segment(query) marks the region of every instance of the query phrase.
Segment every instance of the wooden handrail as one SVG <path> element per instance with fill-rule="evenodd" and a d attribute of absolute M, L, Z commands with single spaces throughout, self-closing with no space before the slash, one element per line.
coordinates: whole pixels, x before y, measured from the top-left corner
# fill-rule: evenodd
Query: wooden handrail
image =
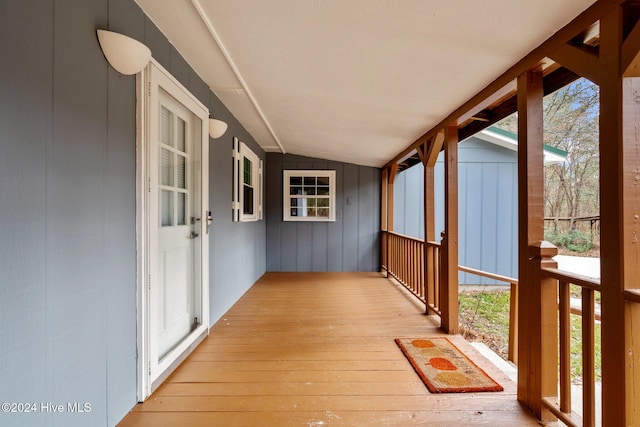
<path fill-rule="evenodd" d="M 556 279 L 561 281 L 565 281 L 576 285 L 585 288 L 591 289 L 597 291 L 601 290 L 600 280 L 596 278 L 589 277 L 559 269 L 555 268 L 541 268 L 542 276 Z"/>
<path fill-rule="evenodd" d="M 491 279 L 508 283 L 512 284 L 519 284 L 517 279 L 492 273 L 460 265 L 458 268 L 460 271 L 484 277 Z"/>

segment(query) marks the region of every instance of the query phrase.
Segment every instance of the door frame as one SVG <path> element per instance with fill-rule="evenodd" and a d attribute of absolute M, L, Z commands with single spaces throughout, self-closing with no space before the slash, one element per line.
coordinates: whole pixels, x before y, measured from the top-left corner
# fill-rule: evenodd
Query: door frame
<path fill-rule="evenodd" d="M 137 400 L 142 403 L 190 353 L 209 334 L 209 246 L 207 217 L 209 202 L 209 110 L 161 65 L 153 57 L 146 68 L 136 76 L 136 219 L 137 277 Z M 149 163 L 150 127 L 153 122 L 151 102 L 158 102 L 158 99 L 151 99 L 153 91 L 152 80 L 191 111 L 202 123 L 201 148 L 201 227 L 200 251 L 201 281 L 200 286 L 202 323 L 165 357 L 158 367 L 160 373 L 152 371 L 151 356 L 149 348 L 150 328 L 150 288 L 154 283 L 150 275 L 149 260 L 157 248 L 150 248 L 150 236 L 152 228 L 149 223 L 149 193 L 151 188 Z M 151 374 L 159 374 L 152 379 Z"/>

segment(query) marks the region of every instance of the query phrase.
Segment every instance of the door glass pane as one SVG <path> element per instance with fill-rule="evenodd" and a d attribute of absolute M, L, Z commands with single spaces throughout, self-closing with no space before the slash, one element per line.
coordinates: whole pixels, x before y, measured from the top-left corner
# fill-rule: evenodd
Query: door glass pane
<path fill-rule="evenodd" d="M 162 148 L 161 151 L 161 185 L 173 186 L 174 178 L 174 169 L 173 160 L 174 154 L 170 151 L 166 149 Z"/>
<path fill-rule="evenodd" d="M 179 192 L 177 195 L 177 225 L 186 225 L 187 209 L 187 197 L 186 193 Z"/>
<path fill-rule="evenodd" d="M 169 190 L 161 190 L 161 225 L 164 227 L 173 225 L 173 192 Z"/>
<path fill-rule="evenodd" d="M 177 118 L 177 136 L 176 134 L 177 141 L 176 145 L 177 149 L 183 152 L 186 152 L 186 122 L 180 118 Z"/>
<path fill-rule="evenodd" d="M 182 189 L 186 189 L 186 158 L 178 154 L 176 157 L 177 161 L 176 174 L 177 174 L 176 179 L 176 186 Z"/>
<path fill-rule="evenodd" d="M 161 106 L 161 126 L 160 139 L 162 143 L 173 147 L 173 119 L 174 113 L 169 110 L 163 106 Z"/>

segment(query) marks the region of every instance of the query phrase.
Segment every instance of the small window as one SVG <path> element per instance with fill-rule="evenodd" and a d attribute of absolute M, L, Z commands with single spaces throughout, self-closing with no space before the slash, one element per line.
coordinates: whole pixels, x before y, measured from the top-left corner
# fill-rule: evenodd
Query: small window
<path fill-rule="evenodd" d="M 234 138 L 234 186 L 233 221 L 256 221 L 262 219 L 262 160 L 245 144 Z"/>
<path fill-rule="evenodd" d="M 284 170 L 284 205 L 283 207 L 284 215 L 283 221 L 335 221 L 335 171 L 317 170 Z"/>

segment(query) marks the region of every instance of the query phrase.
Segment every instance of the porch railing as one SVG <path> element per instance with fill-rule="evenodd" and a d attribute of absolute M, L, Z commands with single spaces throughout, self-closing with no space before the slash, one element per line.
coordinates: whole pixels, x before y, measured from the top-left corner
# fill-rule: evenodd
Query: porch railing
<path fill-rule="evenodd" d="M 552 379 L 559 375 L 555 381 L 559 383 L 559 396 L 542 397 L 543 405 L 564 423 L 570 426 L 594 426 L 596 418 L 595 389 L 595 329 L 596 321 L 601 316 L 596 312 L 595 293 L 600 291 L 600 280 L 587 277 L 554 268 L 541 268 L 541 275 L 543 279 L 552 279 L 557 285 L 558 310 L 559 314 L 557 319 L 558 343 L 558 348 L 542 348 L 543 352 L 558 353 L 559 368 L 554 366 L 546 366 L 543 375 Z M 571 399 L 572 395 L 571 384 L 571 314 L 581 315 L 582 337 L 582 417 L 572 409 Z M 581 289 L 581 307 L 572 307 L 570 288 L 571 283 Z"/>

